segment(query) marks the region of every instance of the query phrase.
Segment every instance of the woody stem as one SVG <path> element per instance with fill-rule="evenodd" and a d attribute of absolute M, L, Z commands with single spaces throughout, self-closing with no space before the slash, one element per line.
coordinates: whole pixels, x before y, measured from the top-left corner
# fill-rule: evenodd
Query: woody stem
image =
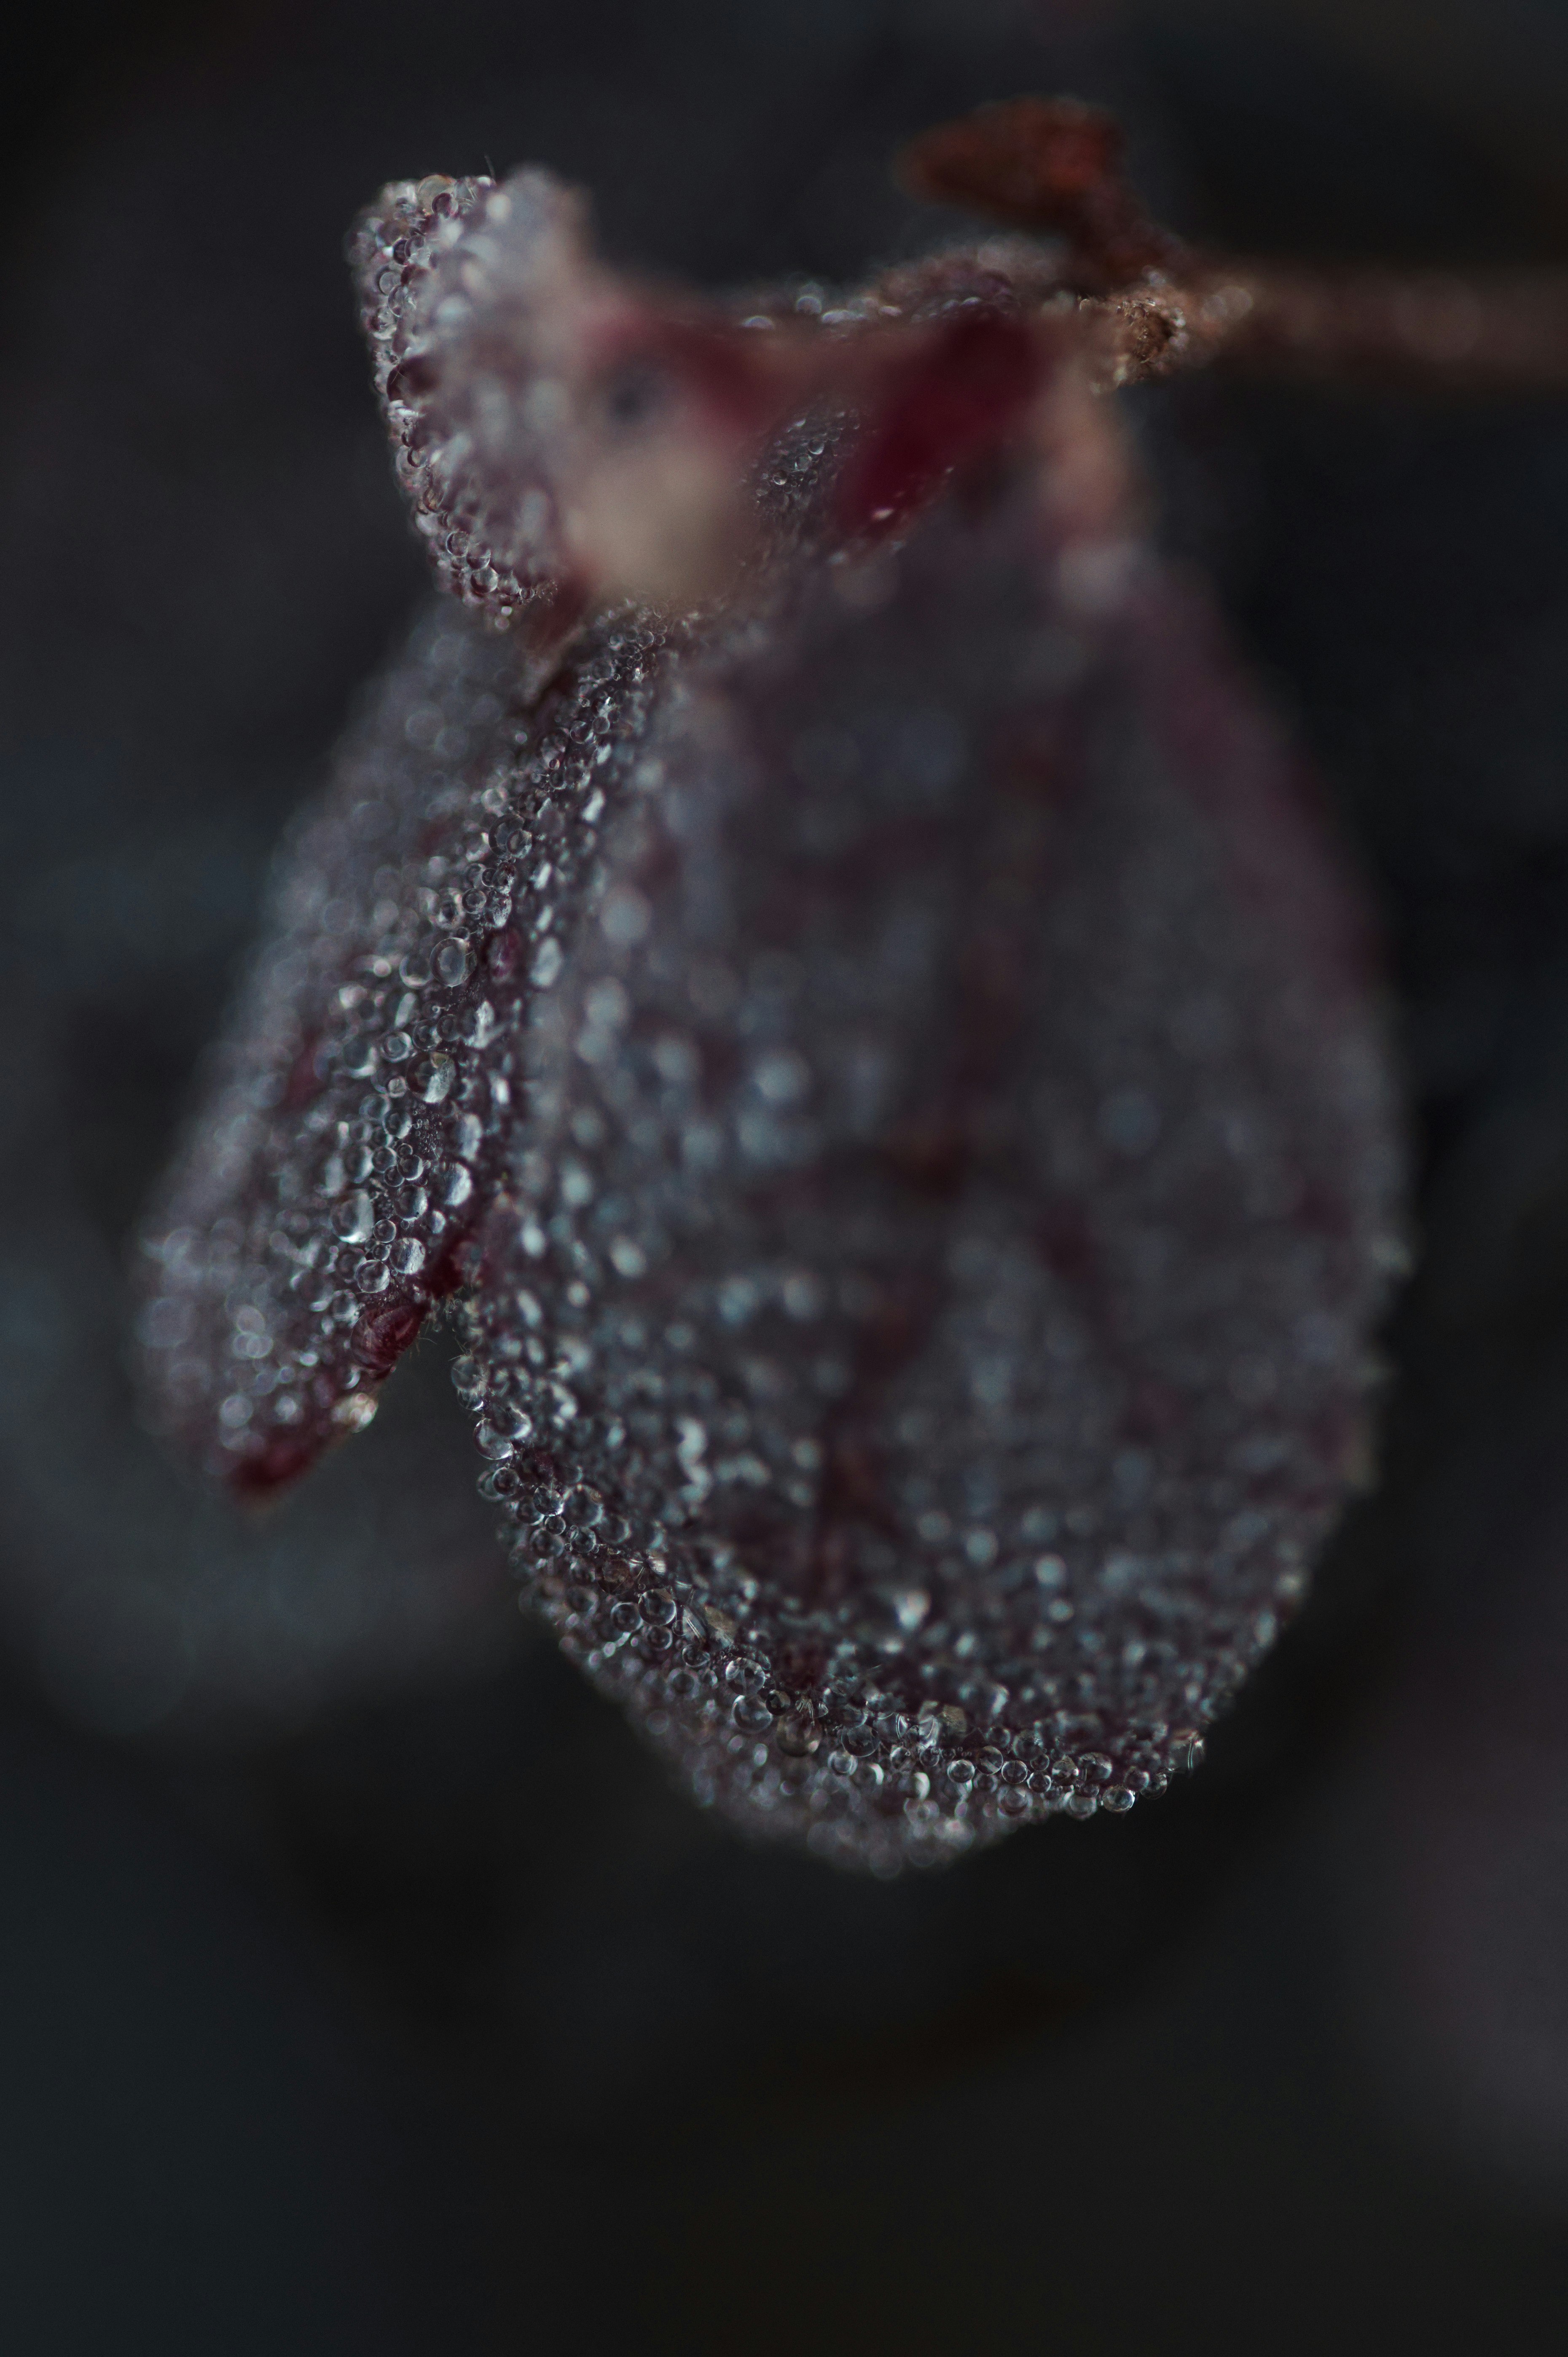
<path fill-rule="evenodd" d="M 1545 268 L 1486 276 L 1216 262 L 1176 283 L 1155 276 L 1115 295 L 1082 300 L 1079 315 L 1092 330 L 1092 378 L 1101 389 L 1164 378 L 1192 368 L 1215 365 L 1251 374 L 1434 393 L 1514 395 L 1568 392 L 1568 270 Z"/>

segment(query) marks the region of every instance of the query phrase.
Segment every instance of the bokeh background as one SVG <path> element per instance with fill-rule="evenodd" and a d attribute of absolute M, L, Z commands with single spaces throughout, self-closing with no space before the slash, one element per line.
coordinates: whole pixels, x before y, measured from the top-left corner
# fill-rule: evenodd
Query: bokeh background
<path fill-rule="evenodd" d="M 781 269 L 843 277 L 955 228 L 893 190 L 885 159 L 902 136 L 985 97 L 1067 89 L 1122 112 L 1142 183 L 1177 227 L 1229 246 L 1304 256 L 1568 263 L 1568 5 L 1533 0 L 392 0 L 59 1 L 7 61 L 0 447 L 0 2343 L 8 2357 L 465 2357 L 507 2352 L 1555 2352 L 1568 2333 L 1568 401 L 1455 405 L 1200 383 L 1140 396 L 1134 412 L 1173 554 L 1203 571 L 1328 783 L 1384 921 L 1419 1175 L 1422 1262 L 1395 1318 L 1383 1477 L 1330 1550 L 1315 1598 L 1182 1792 L 1119 1821 L 1033 1830 L 946 1878 L 875 1887 L 745 1846 L 693 1809 L 513 1609 L 438 1338 L 398 1377 L 376 1426 L 266 1521 L 244 1522 L 182 1480 L 138 1430 L 126 1379 L 125 1271 L 136 1217 L 252 926 L 271 846 L 424 586 L 384 464 L 339 255 L 346 223 L 385 178 L 541 160 L 589 185 L 612 253 L 716 285 Z"/>

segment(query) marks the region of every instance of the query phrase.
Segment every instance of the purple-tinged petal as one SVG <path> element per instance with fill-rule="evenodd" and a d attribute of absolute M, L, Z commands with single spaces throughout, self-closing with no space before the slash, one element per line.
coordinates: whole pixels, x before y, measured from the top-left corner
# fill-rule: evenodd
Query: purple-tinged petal
<path fill-rule="evenodd" d="M 501 190 L 437 181 L 394 192 L 360 240 L 401 470 L 460 608 L 422 625 L 283 867 L 272 933 L 150 1243 L 152 1397 L 163 1426 L 243 1491 L 274 1487 L 373 1412 L 376 1388 L 442 1295 L 463 1294 L 470 1348 L 456 1370 L 529 1590 L 582 1661 L 729 1813 L 877 1870 L 949 1857 L 1029 1816 L 1124 1808 L 1164 1783 L 1289 1611 L 1366 1443 L 1364 1341 L 1380 1302 L 1399 1177 L 1386 1074 L 1355 909 L 1276 742 L 1201 618 L 1162 580 L 1137 539 L 1120 438 L 1042 266 L 1007 245 L 909 266 L 802 332 L 637 289 L 594 263 L 565 195 L 529 174 Z"/>
<path fill-rule="evenodd" d="M 533 344 L 539 317 L 585 274 L 581 203 L 546 173 L 519 174 L 504 191 L 489 180 L 440 177 L 391 185 L 360 221 L 349 246 L 398 477 L 444 588 L 502 620 L 527 608 L 548 633 L 567 569 L 541 444 L 549 436 L 551 380 Z M 476 308 L 482 327 L 499 317 L 506 329 L 475 337 Z"/>
<path fill-rule="evenodd" d="M 1289 1613 L 1367 1442 L 1365 1337 L 1381 1299 L 1399 1178 L 1388 1086 L 1357 914 L 1278 744 L 1201 617 L 1142 562 L 1101 563 L 1051 537 L 1031 480 L 1013 479 L 929 519 L 897 557 L 809 584 L 789 626 L 694 660 L 680 673 L 607 841 L 596 916 L 529 1039 L 510 1189 L 489 1217 L 462 1383 L 478 1400 L 489 1490 L 514 1517 L 516 1568 L 572 1652 L 679 1760 L 699 1794 L 755 1826 L 875 1867 L 947 1857 L 1027 1816 L 1122 1808 L 1164 1782 Z"/>
<path fill-rule="evenodd" d="M 327 1445 L 373 1414 L 376 1387 L 415 1338 L 430 1305 L 463 1284 L 471 1232 L 503 1176 L 521 1039 L 532 1001 L 551 990 L 573 950 L 602 823 L 628 791 L 654 702 L 676 652 L 720 633 L 773 629 L 800 560 L 865 532 L 855 485 L 887 475 L 886 451 L 909 477 L 908 445 L 922 394 L 935 414 L 899 505 L 938 488 L 945 433 L 954 463 L 1019 430 L 1023 401 L 1049 353 L 997 318 L 1011 362 L 995 400 L 987 347 L 974 366 L 973 284 L 944 266 L 930 300 L 938 318 L 864 381 L 865 423 L 809 417 L 775 440 L 773 462 L 748 487 L 725 428 L 717 434 L 715 466 L 753 516 L 757 553 L 746 623 L 710 612 L 675 624 L 624 604 L 588 621 L 574 591 L 570 645 L 450 606 L 421 624 L 341 754 L 325 805 L 285 852 L 274 898 L 270 931 L 146 1241 L 151 1309 L 143 1328 L 166 1339 L 146 1357 L 153 1417 L 185 1451 L 247 1493 L 264 1493 L 297 1477 Z M 707 384 L 713 344 L 654 320 L 693 382 Z M 421 216 L 427 229 L 462 230 L 476 199 L 459 184 L 450 214 Z M 669 457 L 669 441 L 641 455 L 644 474 Z M 940 321 L 949 308 L 962 313 L 958 338 Z"/>
<path fill-rule="evenodd" d="M 520 1009 L 552 980 L 593 859 L 599 815 L 632 762 L 666 641 L 637 619 L 595 625 L 542 705 L 526 705 L 511 643 L 450 608 L 426 619 L 343 752 L 325 808 L 300 830 L 279 871 L 270 931 L 149 1233 L 148 1386 L 156 1420 L 189 1454 L 244 1491 L 265 1491 L 296 1476 L 328 1444 L 373 1414 L 375 1387 L 414 1338 L 430 1306 L 461 1281 L 467 1240 L 499 1178 L 497 1114 L 508 1108 Z"/>

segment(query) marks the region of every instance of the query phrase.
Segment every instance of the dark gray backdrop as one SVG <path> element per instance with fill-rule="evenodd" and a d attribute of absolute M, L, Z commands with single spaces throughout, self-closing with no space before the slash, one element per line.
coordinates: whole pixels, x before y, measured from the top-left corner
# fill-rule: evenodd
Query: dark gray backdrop
<path fill-rule="evenodd" d="M 1219 2352 L 1560 2347 L 1568 2249 L 1568 404 L 1454 409 L 1197 386 L 1138 406 L 1172 547 L 1205 567 L 1329 780 L 1385 915 L 1420 1157 L 1428 1258 L 1390 1339 L 1398 1367 L 1384 1486 L 1337 1545 L 1315 1601 L 1186 1791 L 1121 1823 L 1042 1828 L 945 1879 L 878 1889 L 741 1846 L 694 1813 L 511 1609 L 437 1341 L 400 1378 L 373 1432 L 259 1526 L 191 1491 L 137 1432 L 124 1381 L 122 1275 L 134 1220 L 246 938 L 270 846 L 423 586 L 381 457 L 338 253 L 352 211 L 389 175 L 544 160 L 589 184 L 615 253 L 714 282 L 784 268 L 844 274 L 950 227 L 897 197 L 883 165 L 897 138 L 981 97 L 1065 86 L 1123 109 L 1144 186 L 1192 232 L 1276 251 L 1468 260 L 1568 254 L 1568 16 L 1540 0 L 1007 5 L 1009 0 L 671 0 L 654 5 L 188 5 L 50 11 L 8 93 L 0 651 L 0 2344 L 16 2356 L 600 2350 Z"/>

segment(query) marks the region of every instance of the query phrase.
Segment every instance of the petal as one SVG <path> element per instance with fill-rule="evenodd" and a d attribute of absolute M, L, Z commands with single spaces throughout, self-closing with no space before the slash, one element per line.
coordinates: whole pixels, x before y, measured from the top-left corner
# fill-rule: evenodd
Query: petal
<path fill-rule="evenodd" d="M 580 201 L 545 172 L 517 174 L 504 189 L 474 178 L 392 183 L 362 218 L 349 245 L 398 475 L 444 588 L 501 619 L 532 607 L 534 619 L 560 601 L 567 567 L 544 457 L 551 428 L 550 343 L 540 326 L 590 281 Z"/>
<path fill-rule="evenodd" d="M 1358 918 L 1282 750 L 1198 615 L 1149 565 L 1055 539 L 1031 479 L 1014 477 L 929 519 L 897 557 L 811 584 L 789 626 L 690 662 L 665 697 L 630 799 L 607 828 L 598 909 L 525 1047 L 526 1149 L 488 1224 L 468 1338 L 496 1495 L 512 1516 L 517 1571 L 569 1649 L 678 1761 L 698 1794 L 754 1826 L 876 1868 L 949 1857 L 1027 1817 L 1123 1807 L 1165 1781 L 1287 1616 L 1365 1446 L 1364 1339 L 1380 1306 L 1399 1188 L 1390 1092 Z"/>
<path fill-rule="evenodd" d="M 274 1488 L 373 1413 L 375 1388 L 415 1336 L 427 1308 L 461 1281 L 469 1232 L 498 1183 L 524 1009 L 572 925 L 595 855 L 598 815 L 629 772 L 667 645 L 663 633 L 633 619 L 596 625 L 542 704 L 529 705 L 512 643 L 450 607 L 424 619 L 343 752 L 325 807 L 305 825 L 281 865 L 268 935 L 145 1244 L 151 1277 L 140 1330 L 162 1343 L 144 1355 L 154 1419 L 187 1453 L 249 1492 Z"/>

